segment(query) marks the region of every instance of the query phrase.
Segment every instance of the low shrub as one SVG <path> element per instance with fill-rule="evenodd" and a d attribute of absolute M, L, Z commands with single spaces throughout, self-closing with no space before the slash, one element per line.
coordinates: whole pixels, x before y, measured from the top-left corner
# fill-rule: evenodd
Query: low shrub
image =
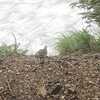
<path fill-rule="evenodd" d="M 88 31 L 84 30 L 81 31 L 69 33 L 67 33 L 71 35 L 61 35 L 61 37 L 57 38 L 56 47 L 56 48 L 60 54 L 64 54 L 76 52 L 81 51 L 83 53 L 91 52 L 91 51 L 95 52 L 100 51 L 100 37 L 99 39 L 95 39 L 95 37 L 90 34 L 89 33 Z"/>

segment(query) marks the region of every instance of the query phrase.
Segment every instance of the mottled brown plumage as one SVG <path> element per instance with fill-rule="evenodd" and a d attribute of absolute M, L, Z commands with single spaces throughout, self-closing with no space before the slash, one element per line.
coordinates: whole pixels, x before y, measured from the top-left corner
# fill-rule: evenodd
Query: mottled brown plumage
<path fill-rule="evenodd" d="M 38 50 L 40 51 L 37 51 L 35 55 L 38 56 L 42 57 L 46 57 L 47 55 L 47 46 L 43 47 L 45 48 Z"/>

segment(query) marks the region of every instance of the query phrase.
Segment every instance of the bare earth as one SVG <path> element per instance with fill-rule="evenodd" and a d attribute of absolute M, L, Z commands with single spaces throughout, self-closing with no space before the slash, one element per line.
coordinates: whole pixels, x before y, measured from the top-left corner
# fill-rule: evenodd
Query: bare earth
<path fill-rule="evenodd" d="M 48 57 L 44 58 L 31 56 L 10 56 L 0 60 L 0 100 L 100 100 L 100 54 L 83 54 L 85 55 L 77 56 L 73 56 L 53 57 Z"/>

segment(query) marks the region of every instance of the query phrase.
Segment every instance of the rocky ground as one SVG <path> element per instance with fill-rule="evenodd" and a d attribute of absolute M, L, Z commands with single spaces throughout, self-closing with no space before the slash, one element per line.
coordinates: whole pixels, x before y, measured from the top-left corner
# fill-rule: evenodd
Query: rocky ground
<path fill-rule="evenodd" d="M 48 57 L 44 58 L 31 56 L 11 56 L 4 58 L 0 60 L 0 100 L 100 100 L 100 54 L 83 54 L 85 55 L 77 56 L 73 56 L 53 57 Z"/>

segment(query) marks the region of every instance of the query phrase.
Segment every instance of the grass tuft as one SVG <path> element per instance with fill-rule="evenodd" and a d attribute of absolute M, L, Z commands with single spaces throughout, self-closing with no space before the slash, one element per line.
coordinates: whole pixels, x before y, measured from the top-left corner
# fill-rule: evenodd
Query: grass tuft
<path fill-rule="evenodd" d="M 18 48 L 16 50 L 15 48 L 15 44 L 10 45 L 4 44 L 3 43 L 0 47 L 0 57 L 5 57 L 11 55 L 17 54 L 18 55 L 23 55 L 27 53 L 27 50 L 23 50 Z"/>
<path fill-rule="evenodd" d="M 90 34 L 89 33 L 88 31 L 84 30 L 81 31 L 69 33 L 70 34 L 72 35 L 67 36 L 69 35 L 62 35 L 61 37 L 57 38 L 56 47 L 56 48 L 60 54 L 65 54 L 72 53 L 80 51 L 83 53 L 91 52 L 94 51 L 92 52 L 96 52 L 100 51 L 100 38 L 96 39 L 95 38 L 95 37 Z"/>

